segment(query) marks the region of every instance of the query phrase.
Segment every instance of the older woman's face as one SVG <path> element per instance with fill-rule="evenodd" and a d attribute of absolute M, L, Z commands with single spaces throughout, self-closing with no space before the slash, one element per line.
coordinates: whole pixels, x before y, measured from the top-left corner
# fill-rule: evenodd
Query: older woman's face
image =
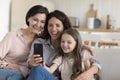
<path fill-rule="evenodd" d="M 46 19 L 46 15 L 42 13 L 39 13 L 33 16 L 28 19 L 29 25 L 30 30 L 34 33 L 38 33 L 44 29 L 44 27 Z"/>
<path fill-rule="evenodd" d="M 64 29 L 64 27 L 61 21 L 55 17 L 51 17 L 53 18 L 49 19 L 48 24 L 48 31 L 50 35 L 52 40 L 55 40 L 59 38 L 62 33 Z"/>

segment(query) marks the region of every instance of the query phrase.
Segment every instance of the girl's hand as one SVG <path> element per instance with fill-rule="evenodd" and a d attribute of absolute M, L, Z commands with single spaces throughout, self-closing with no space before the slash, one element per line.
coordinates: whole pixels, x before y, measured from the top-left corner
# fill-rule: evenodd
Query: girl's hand
<path fill-rule="evenodd" d="M 46 62 L 43 62 L 43 65 L 46 70 L 49 71 L 49 67 L 44 63 Z"/>
<path fill-rule="evenodd" d="M 28 63 L 30 67 L 35 66 L 36 66 L 40 65 L 42 61 L 42 57 L 39 56 L 41 55 L 32 55 L 32 56 L 29 62 Z"/>
<path fill-rule="evenodd" d="M 43 65 L 46 70 L 51 73 L 52 73 L 50 67 L 48 67 L 45 63 L 44 61 Z"/>

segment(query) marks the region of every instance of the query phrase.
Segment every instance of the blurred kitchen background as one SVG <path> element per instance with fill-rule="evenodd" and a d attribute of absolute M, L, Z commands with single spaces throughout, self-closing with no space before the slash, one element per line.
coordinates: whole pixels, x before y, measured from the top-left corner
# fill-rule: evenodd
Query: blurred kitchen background
<path fill-rule="evenodd" d="M 101 24 L 100 28 L 106 28 L 106 23 L 107 15 L 111 16 L 110 17 L 110 20 L 111 24 L 109 25 L 113 25 L 115 29 L 120 29 L 120 16 L 119 18 L 120 10 L 120 4 L 119 6 L 120 0 L 74 0 L 76 1 L 72 0 L 3 0 L 5 1 L 1 1 L 0 5 L 1 13 L 0 17 L 1 21 L 0 20 L 0 25 L 4 25 L 4 27 L 1 26 L 5 32 L 9 31 L 10 30 L 17 29 L 23 26 L 26 26 L 24 18 L 28 9 L 32 6 L 36 4 L 40 4 L 45 6 L 48 7 L 49 11 L 54 11 L 52 10 L 58 9 L 65 12 L 70 18 L 71 19 L 74 26 L 81 27 L 87 27 L 87 22 L 86 24 L 87 17 L 86 19 L 86 14 L 90 8 L 90 4 L 91 4 L 95 5 L 92 7 L 97 11 L 96 18 L 100 19 L 101 20 Z M 1 33 L 0 37 L 5 34 L 3 33 Z M 1 41 L 1 38 L 0 39 Z"/>
<path fill-rule="evenodd" d="M 120 62 L 119 64 L 120 54 L 120 16 L 119 18 L 120 10 L 120 0 L 1 0 L 0 3 L 0 42 L 2 39 L 8 31 L 15 30 L 22 27 L 26 27 L 25 20 L 25 16 L 28 9 L 34 5 L 38 4 L 45 6 L 49 9 L 50 12 L 56 9 L 60 10 L 64 12 L 69 16 L 73 26 L 79 30 L 83 40 L 83 43 L 93 48 L 95 51 L 100 62 L 102 66 L 103 67 L 101 73 L 100 71 L 101 79 L 104 80 L 120 80 L 120 75 L 119 77 L 120 71 L 118 70 L 120 67 Z M 91 29 L 87 29 L 88 27 L 87 22 L 88 18 L 87 14 L 89 11 L 91 6 L 89 5 L 93 4 L 93 11 L 95 11 L 95 13 L 94 18 L 95 18 L 99 19 L 101 24 L 98 27 L 99 30 L 94 29 L 94 26 L 91 31 Z M 109 30 L 105 27 L 110 27 Z M 87 28 L 85 29 L 79 29 L 81 28 Z"/>

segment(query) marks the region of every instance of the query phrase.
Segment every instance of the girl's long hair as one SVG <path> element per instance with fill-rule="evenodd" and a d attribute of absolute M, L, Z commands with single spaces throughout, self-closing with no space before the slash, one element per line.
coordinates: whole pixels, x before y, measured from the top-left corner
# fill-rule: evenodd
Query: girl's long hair
<path fill-rule="evenodd" d="M 82 43 L 82 42 L 79 32 L 75 29 L 69 29 L 67 30 L 66 30 L 62 33 L 64 34 L 68 34 L 72 36 L 76 42 L 76 45 L 72 53 L 73 55 L 74 62 L 72 68 L 72 70 L 73 72 L 71 76 L 71 80 L 72 80 L 77 77 L 81 72 L 82 74 L 82 65 L 81 52 L 83 48 Z M 63 49 L 60 49 L 59 54 L 60 57 L 61 55 L 64 60 L 65 54 L 62 50 Z M 61 35 L 61 37 L 62 37 L 62 36 Z"/>

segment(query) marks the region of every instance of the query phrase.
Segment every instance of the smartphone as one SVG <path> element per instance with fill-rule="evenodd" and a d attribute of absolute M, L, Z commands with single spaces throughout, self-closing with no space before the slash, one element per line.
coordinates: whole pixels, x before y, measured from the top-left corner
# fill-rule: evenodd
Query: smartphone
<path fill-rule="evenodd" d="M 42 56 L 43 58 L 43 45 L 38 43 L 37 43 L 35 44 L 34 45 L 34 54 L 39 54 L 41 58 Z"/>

